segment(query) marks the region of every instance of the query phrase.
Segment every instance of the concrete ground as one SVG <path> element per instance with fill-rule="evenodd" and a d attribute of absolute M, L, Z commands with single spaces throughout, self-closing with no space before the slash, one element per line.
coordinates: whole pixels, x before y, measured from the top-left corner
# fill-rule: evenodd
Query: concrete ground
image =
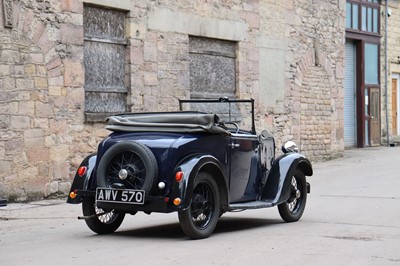
<path fill-rule="evenodd" d="M 188 239 L 180 229 L 176 214 L 153 214 L 149 216 L 141 213 L 134 216 L 127 216 L 120 229 L 112 235 L 96 235 L 87 228 L 84 222 L 75 218 L 81 214 L 80 205 L 67 205 L 64 199 L 46 200 L 24 204 L 13 204 L 0 208 L 0 265 L 120 265 L 125 264 L 150 265 L 400 265 L 400 147 L 379 147 L 373 148 L 346 150 L 344 157 L 336 160 L 314 164 L 314 176 L 307 179 L 312 185 L 303 219 L 295 223 L 283 223 L 276 208 L 225 214 L 220 220 L 213 235 L 207 239 L 194 241 Z"/>

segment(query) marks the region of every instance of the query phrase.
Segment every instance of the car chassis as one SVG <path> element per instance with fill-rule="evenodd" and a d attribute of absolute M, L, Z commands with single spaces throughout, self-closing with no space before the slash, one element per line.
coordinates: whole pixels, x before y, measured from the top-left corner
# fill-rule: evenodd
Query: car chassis
<path fill-rule="evenodd" d="M 275 141 L 271 134 L 264 130 L 258 136 L 255 129 L 254 100 L 232 100 L 225 97 L 217 99 L 179 100 L 180 112 L 131 113 L 108 117 L 106 128 L 114 132 L 100 142 L 97 152 L 86 157 L 78 168 L 71 187 L 67 202 L 73 204 L 82 203 L 83 216 L 77 217 L 85 220 L 89 228 L 99 234 L 111 233 L 118 229 L 126 214 L 135 214 L 139 211 L 147 213 L 157 212 L 162 213 L 178 212 L 179 221 L 182 229 L 186 235 L 193 239 L 206 238 L 212 234 L 219 218 L 225 212 L 272 207 L 277 206 L 282 219 L 288 222 L 298 221 L 303 214 L 310 186 L 305 177 L 313 174 L 311 163 L 305 156 L 299 153 L 296 144 L 290 141 L 282 146 L 283 154 L 275 159 Z M 250 104 L 251 122 L 251 130 L 242 130 L 236 120 L 240 114 L 237 104 Z M 217 104 L 229 107 L 228 111 L 219 116 L 214 112 L 183 111 L 185 105 L 192 106 L 199 104 L 209 111 L 208 104 Z M 221 121 L 220 117 L 226 118 Z"/>

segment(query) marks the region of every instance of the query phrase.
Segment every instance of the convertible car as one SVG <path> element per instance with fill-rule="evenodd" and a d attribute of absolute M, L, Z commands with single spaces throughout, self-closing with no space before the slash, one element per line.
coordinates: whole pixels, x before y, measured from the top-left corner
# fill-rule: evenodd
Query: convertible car
<path fill-rule="evenodd" d="M 97 152 L 90 155 L 82 162 L 75 175 L 67 202 L 74 204 L 82 203 L 83 216 L 78 218 L 84 219 L 91 230 L 99 234 L 111 233 L 118 229 L 127 213 L 133 215 L 139 212 L 151 213 L 155 212 L 164 213 L 177 212 L 181 228 L 186 235 L 193 239 L 206 238 L 212 234 L 221 215 L 226 212 L 273 207 L 277 205 L 281 218 L 288 222 L 298 221 L 303 214 L 310 186 L 305 177 L 313 174 L 311 163 L 306 157 L 299 153 L 296 144 L 290 141 L 283 145 L 281 155 L 275 159 L 275 140 L 267 130 L 256 134 L 254 114 L 254 100 L 231 100 L 227 98 L 211 100 L 179 100 L 180 111 L 172 112 L 136 113 L 116 115 L 108 118 L 106 128 L 113 133 L 100 142 Z"/>

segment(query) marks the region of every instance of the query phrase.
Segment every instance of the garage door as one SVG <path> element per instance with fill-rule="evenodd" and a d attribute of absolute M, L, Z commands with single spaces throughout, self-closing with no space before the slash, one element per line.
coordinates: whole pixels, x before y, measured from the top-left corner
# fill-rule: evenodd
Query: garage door
<path fill-rule="evenodd" d="M 345 51 L 345 69 L 344 92 L 344 141 L 345 147 L 356 147 L 356 91 L 356 47 L 354 43 L 350 42 L 346 42 Z"/>

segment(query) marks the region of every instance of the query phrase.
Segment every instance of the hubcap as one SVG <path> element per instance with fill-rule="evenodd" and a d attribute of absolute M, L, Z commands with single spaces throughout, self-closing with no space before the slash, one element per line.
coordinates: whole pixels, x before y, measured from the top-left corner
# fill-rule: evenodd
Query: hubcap
<path fill-rule="evenodd" d="M 296 199 L 300 198 L 301 194 L 300 190 L 297 189 L 295 195 Z"/>
<path fill-rule="evenodd" d="M 125 180 L 126 179 L 128 175 L 128 171 L 124 169 L 121 169 L 118 174 L 120 179 L 123 180 Z"/>

